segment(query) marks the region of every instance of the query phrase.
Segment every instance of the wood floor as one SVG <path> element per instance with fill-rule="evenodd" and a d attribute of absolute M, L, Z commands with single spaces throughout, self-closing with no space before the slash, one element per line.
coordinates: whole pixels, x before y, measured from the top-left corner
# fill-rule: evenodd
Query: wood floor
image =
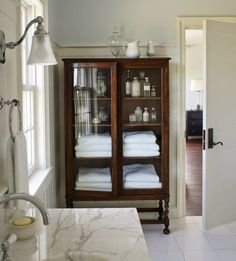
<path fill-rule="evenodd" d="M 202 144 L 200 139 L 196 140 L 197 139 L 191 139 L 186 142 L 186 168 L 185 172 L 186 192 L 186 215 L 189 216 L 201 216 L 202 214 Z"/>

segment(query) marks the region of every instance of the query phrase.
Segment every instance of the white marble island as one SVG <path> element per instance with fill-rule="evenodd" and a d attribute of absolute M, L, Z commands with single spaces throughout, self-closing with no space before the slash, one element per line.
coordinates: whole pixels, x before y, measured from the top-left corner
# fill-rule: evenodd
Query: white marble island
<path fill-rule="evenodd" d="M 51 224 L 42 228 L 36 237 L 23 241 L 17 241 L 11 248 L 11 260 L 23 261 L 30 260 L 39 261 L 46 260 L 59 261 L 63 260 L 84 261 L 146 261 L 150 260 L 142 230 L 136 209 L 132 208 L 117 208 L 113 209 L 109 208 L 100 209 L 50 209 L 49 212 L 51 219 Z M 41 223 L 41 217 L 39 219 Z"/>

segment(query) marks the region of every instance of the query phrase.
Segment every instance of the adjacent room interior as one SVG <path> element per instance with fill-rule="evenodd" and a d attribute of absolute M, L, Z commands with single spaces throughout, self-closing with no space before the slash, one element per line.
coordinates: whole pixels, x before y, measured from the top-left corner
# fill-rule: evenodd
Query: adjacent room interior
<path fill-rule="evenodd" d="M 202 143 L 203 109 L 203 31 L 199 29 L 187 29 L 186 32 L 186 94 L 186 157 L 185 173 L 186 193 L 186 216 L 202 216 Z"/>

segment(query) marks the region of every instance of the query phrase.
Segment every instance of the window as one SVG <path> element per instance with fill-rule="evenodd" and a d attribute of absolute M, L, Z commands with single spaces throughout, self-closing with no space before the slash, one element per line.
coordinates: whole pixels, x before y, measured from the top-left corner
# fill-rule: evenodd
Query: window
<path fill-rule="evenodd" d="M 29 175 L 33 173 L 37 169 L 42 167 L 46 161 L 44 155 L 42 159 L 43 151 L 45 143 L 44 135 L 45 129 L 43 129 L 43 123 L 45 115 L 44 106 L 44 68 L 41 66 L 28 66 L 26 65 L 28 57 L 30 51 L 31 43 L 32 36 L 35 30 L 35 26 L 30 27 L 29 33 L 27 33 L 26 38 L 21 45 L 21 62 L 22 72 L 21 76 L 22 90 L 22 101 L 23 123 L 23 130 L 26 138 L 27 146 L 27 154 Z M 40 0 L 23 0 L 21 8 L 21 34 L 23 34 L 27 24 L 33 19 L 37 16 L 43 16 L 43 8 L 42 4 Z"/>

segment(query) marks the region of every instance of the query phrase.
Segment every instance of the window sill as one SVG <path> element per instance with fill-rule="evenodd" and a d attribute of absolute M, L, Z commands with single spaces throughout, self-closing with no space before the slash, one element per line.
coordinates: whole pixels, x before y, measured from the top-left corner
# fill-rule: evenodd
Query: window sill
<path fill-rule="evenodd" d="M 32 195 L 36 195 L 42 187 L 52 172 L 52 167 L 49 168 L 36 170 L 30 175 L 29 180 L 29 193 Z"/>

